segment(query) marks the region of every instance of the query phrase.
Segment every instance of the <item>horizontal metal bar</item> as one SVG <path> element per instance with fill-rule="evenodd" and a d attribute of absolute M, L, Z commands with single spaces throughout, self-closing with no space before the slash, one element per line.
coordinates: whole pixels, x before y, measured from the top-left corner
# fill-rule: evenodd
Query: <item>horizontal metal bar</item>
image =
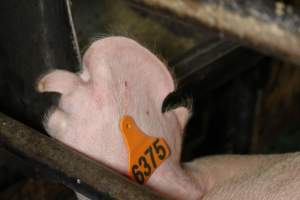
<path fill-rule="evenodd" d="M 201 45 L 202 46 L 197 46 L 184 54 L 183 54 L 181 59 L 170 62 L 170 64 L 174 69 L 175 73 L 179 74 L 177 79 L 178 83 L 178 89 L 190 90 L 194 89 L 193 85 L 204 94 L 204 93 L 215 89 L 221 86 L 241 73 L 247 70 L 251 67 L 256 66 L 254 65 L 265 57 L 259 53 L 255 51 L 238 45 L 234 43 L 227 41 L 221 40 L 216 42 L 215 42 L 205 48 Z"/>
<path fill-rule="evenodd" d="M 274 55 L 300 65 L 300 12 L 294 8 L 277 1 L 272 1 L 266 0 L 262 1 L 244 0 L 172 0 L 168 1 L 162 0 L 129 0 L 144 8 L 150 8 L 148 12 L 163 14 L 178 18 L 188 23 L 205 26 L 224 33 L 240 42 L 251 46 L 262 52 Z"/>
<path fill-rule="evenodd" d="M 184 84 L 192 79 L 190 78 L 200 70 L 204 68 L 212 66 L 211 64 L 217 61 L 222 59 L 232 52 L 237 49 L 243 49 L 235 43 L 223 40 L 215 40 L 205 44 L 200 44 L 183 54 L 179 57 L 169 62 L 169 64 L 172 68 L 177 76 L 176 79 L 179 83 L 180 87 L 187 84 Z M 203 73 L 199 78 L 197 79 L 202 80 L 203 78 Z M 231 69 L 231 67 L 227 66 L 229 72 Z M 215 70 L 210 69 L 211 71 Z"/>
<path fill-rule="evenodd" d="M 143 199 L 147 200 L 162 199 L 147 188 L 137 184 L 120 175 L 106 167 L 88 158 L 60 143 L 56 140 L 46 136 L 16 121 L 1 113 L 0 114 L 0 144 L 10 151 L 11 151 L 34 164 L 34 166 L 43 170 L 45 174 L 51 175 L 51 177 L 60 181 L 72 188 L 92 199 L 103 199 L 103 196 L 115 199 L 126 199 L 130 200 Z"/>

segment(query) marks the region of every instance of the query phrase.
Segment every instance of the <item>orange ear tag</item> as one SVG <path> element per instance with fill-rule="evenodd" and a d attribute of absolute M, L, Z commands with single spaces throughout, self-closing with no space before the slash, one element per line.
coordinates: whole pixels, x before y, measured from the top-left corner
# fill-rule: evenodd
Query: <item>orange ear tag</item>
<path fill-rule="evenodd" d="M 130 177 L 138 182 L 138 183 L 143 184 L 147 181 L 154 172 L 162 163 L 165 160 L 169 157 L 170 153 L 169 147 L 163 138 L 160 138 L 149 136 L 142 132 L 137 126 L 133 118 L 129 116 L 124 116 L 120 121 L 120 126 L 121 132 L 125 141 L 127 145 L 129 156 L 128 160 L 129 162 L 128 172 Z"/>

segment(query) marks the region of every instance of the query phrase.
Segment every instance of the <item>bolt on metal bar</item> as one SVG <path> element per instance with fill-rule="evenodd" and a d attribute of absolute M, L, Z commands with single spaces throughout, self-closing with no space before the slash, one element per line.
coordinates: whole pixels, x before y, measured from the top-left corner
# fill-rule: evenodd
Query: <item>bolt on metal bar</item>
<path fill-rule="evenodd" d="M 149 12 L 161 14 L 168 16 L 175 17 L 185 22 L 197 25 L 202 25 L 221 32 L 230 37 L 244 44 L 251 46 L 264 53 L 270 54 L 294 63 L 300 65 L 300 12 L 293 7 L 277 1 L 273 1 L 265 0 L 263 1 L 243 0 L 171 0 L 167 1 L 163 0 L 130 0 L 134 5 L 142 8 L 146 8 Z"/>
<path fill-rule="evenodd" d="M 132 200 L 141 199 L 146 200 L 163 199 L 147 188 L 137 184 L 120 175 L 106 167 L 90 159 L 71 149 L 54 139 L 46 136 L 20 123 L 1 113 L 0 114 L 0 145 L 2 145 L 8 150 L 24 158 L 36 167 L 43 170 L 47 174 L 53 177 L 49 178 L 56 179 L 70 187 L 92 199 L 103 199 L 103 197 L 118 199 L 125 199 Z"/>

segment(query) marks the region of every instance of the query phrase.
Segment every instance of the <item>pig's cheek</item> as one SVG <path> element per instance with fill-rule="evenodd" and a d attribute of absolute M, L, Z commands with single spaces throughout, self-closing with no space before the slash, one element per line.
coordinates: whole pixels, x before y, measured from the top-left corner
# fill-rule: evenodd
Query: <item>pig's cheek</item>
<path fill-rule="evenodd" d="M 162 136 L 166 139 L 171 151 L 171 159 L 175 161 L 175 162 L 179 162 L 180 158 L 182 141 L 182 134 L 183 130 L 178 120 L 177 115 L 174 111 L 170 111 L 164 114 L 164 118 L 166 118 L 166 121 L 163 126 L 163 134 Z"/>
<path fill-rule="evenodd" d="M 81 115 L 86 114 L 84 111 L 84 109 L 88 109 L 88 105 L 90 104 L 91 96 L 87 90 L 85 86 L 79 86 L 76 91 L 72 92 L 72 94 L 66 95 L 62 95 L 60 100 L 59 103 L 58 107 L 62 110 L 68 114 L 72 116 L 78 116 L 81 112 Z"/>
<path fill-rule="evenodd" d="M 177 118 L 179 124 L 181 128 L 181 130 L 183 130 L 190 116 L 190 114 L 187 108 L 183 107 L 178 107 L 180 108 L 176 108 L 174 111 L 175 114 Z"/>
<path fill-rule="evenodd" d="M 76 98 L 77 95 L 73 95 L 75 94 L 67 96 L 62 96 L 60 100 L 58 105 L 59 109 L 60 109 L 65 112 L 69 114 L 70 115 L 77 115 L 79 107 L 83 107 L 81 98 Z M 80 94 L 81 93 L 77 94 L 80 95 Z"/>

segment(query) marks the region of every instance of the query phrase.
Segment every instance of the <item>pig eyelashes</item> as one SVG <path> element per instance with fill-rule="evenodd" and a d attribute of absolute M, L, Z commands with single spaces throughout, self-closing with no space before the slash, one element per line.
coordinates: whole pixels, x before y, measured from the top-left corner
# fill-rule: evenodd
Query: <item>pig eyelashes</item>
<path fill-rule="evenodd" d="M 62 94 L 63 95 L 67 95 L 73 92 L 83 80 L 81 80 L 81 78 L 75 74 L 64 70 L 55 70 L 51 72 L 42 77 L 38 82 L 37 89 L 40 92 L 57 92 Z"/>

